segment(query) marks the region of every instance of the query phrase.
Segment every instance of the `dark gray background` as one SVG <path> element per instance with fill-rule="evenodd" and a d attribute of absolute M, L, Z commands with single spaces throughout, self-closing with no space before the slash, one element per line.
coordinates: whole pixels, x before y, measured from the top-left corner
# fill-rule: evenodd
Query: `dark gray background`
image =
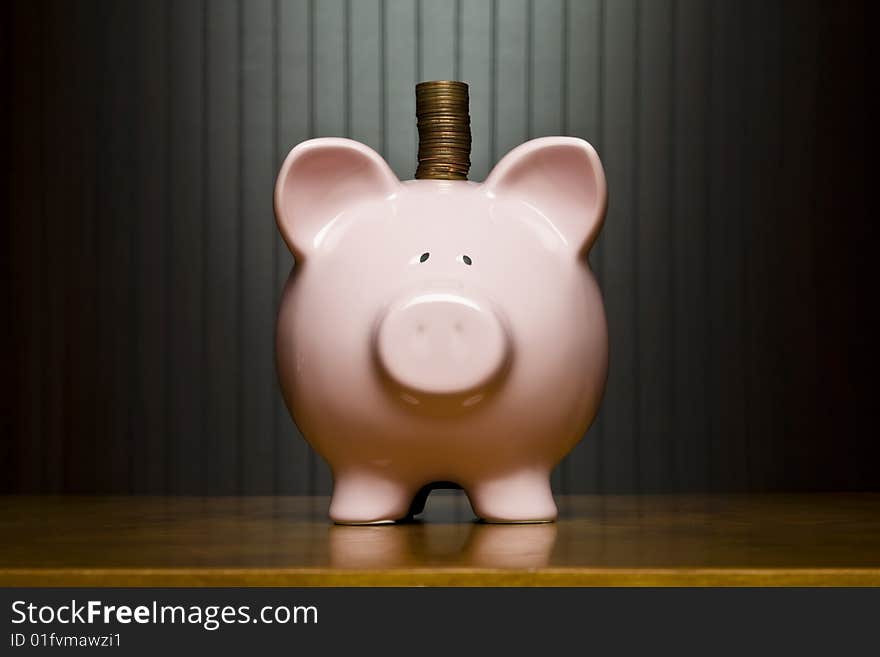
<path fill-rule="evenodd" d="M 472 179 L 480 180 L 503 153 L 532 136 L 563 134 L 585 137 L 598 148 L 607 169 L 611 201 L 605 229 L 591 258 L 605 294 L 611 337 L 611 371 L 601 415 L 584 440 L 553 476 L 558 492 L 611 491 L 878 489 L 880 448 L 869 423 L 874 332 L 866 324 L 877 290 L 866 282 L 871 271 L 865 176 L 867 21 L 862 3 L 665 0 L 516 0 L 478 1 L 356 0 L 14 2 L 2 4 L 4 185 L 2 424 L 0 490 L 24 492 L 326 493 L 330 473 L 298 436 L 279 397 L 272 358 L 276 302 L 292 261 L 275 230 L 270 198 L 277 167 L 291 146 L 311 136 L 348 135 L 379 150 L 403 179 L 415 169 L 414 83 L 423 79 L 459 78 L 470 82 L 474 141 Z"/>
<path fill-rule="evenodd" d="M 610 589 L 606 588 L 364 588 L 205 588 L 102 588 L 48 588 L 0 589 L 3 641 L 10 642 L 12 633 L 67 636 L 120 634 L 120 646 L 110 654 L 154 656 L 157 652 L 180 654 L 242 655 L 258 645 L 261 652 L 351 653 L 369 647 L 380 648 L 383 655 L 410 655 L 414 646 L 432 645 L 441 654 L 458 654 L 464 645 L 470 653 L 533 654 L 546 647 L 549 634 L 557 645 L 571 645 L 582 639 L 585 624 L 590 630 L 590 646 L 605 653 L 630 655 L 655 650 L 682 655 L 705 655 L 705 646 L 725 635 L 726 654 L 746 654 L 757 645 L 774 654 L 812 650 L 853 654 L 875 642 L 874 615 L 880 590 L 863 588 Z M 107 606 L 181 606 L 206 610 L 211 606 L 247 606 L 249 616 L 258 616 L 264 606 L 287 606 L 314 605 L 318 610 L 317 624 L 228 624 L 210 632 L 194 624 L 102 624 L 12 624 L 21 617 L 11 611 L 15 600 L 57 610 L 74 600 L 81 606 L 94 599 Z M 6 654 L 35 654 L 35 648 L 6 649 Z M 684 630 L 680 619 L 684 614 L 694 626 Z M 59 647 L 36 654 L 59 654 Z M 521 632 L 508 631 L 511 626 L 528 628 Z M 638 631 L 633 631 L 633 617 L 638 618 Z"/>

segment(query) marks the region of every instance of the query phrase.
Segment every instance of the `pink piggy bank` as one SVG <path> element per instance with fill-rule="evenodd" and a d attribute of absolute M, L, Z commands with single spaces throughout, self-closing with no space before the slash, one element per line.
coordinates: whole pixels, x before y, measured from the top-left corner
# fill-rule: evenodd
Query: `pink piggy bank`
<path fill-rule="evenodd" d="M 549 484 L 550 471 L 581 438 L 597 413 L 607 374 L 607 328 L 600 291 L 586 258 L 602 226 L 607 202 L 606 182 L 599 158 L 587 141 L 552 136 L 528 141 L 505 156 L 482 184 L 468 181 L 416 180 L 400 182 L 379 154 L 357 141 L 335 138 L 314 139 L 297 145 L 285 160 L 277 181 L 274 200 L 278 226 L 297 263 L 284 290 L 277 325 L 277 365 L 285 402 L 306 439 L 330 465 L 335 479 L 329 515 L 336 523 L 367 524 L 397 521 L 420 509 L 427 485 L 448 481 L 465 489 L 476 515 L 489 522 L 546 522 L 558 515 Z"/>

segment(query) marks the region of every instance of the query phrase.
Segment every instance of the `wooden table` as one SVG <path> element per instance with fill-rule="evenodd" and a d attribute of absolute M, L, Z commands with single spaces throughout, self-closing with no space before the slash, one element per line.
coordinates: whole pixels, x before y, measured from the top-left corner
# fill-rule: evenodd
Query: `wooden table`
<path fill-rule="evenodd" d="M 390 526 L 352 527 L 331 525 L 326 519 L 327 498 L 63 497 L 0 497 L 0 586 L 165 586 L 554 585 L 880 585 L 880 494 L 576 496 L 559 497 L 560 522 L 540 525 L 490 525 L 475 523 L 463 495 L 434 493 L 422 522 Z"/>

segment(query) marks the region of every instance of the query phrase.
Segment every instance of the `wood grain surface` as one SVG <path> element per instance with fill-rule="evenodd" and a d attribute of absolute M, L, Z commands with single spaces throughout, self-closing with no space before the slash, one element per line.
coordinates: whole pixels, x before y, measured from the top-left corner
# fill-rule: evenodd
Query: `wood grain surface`
<path fill-rule="evenodd" d="M 558 497 L 561 514 L 558 523 L 534 525 L 489 525 L 476 522 L 463 494 L 434 494 L 421 521 L 406 524 L 365 527 L 334 526 L 326 520 L 326 497 L 0 497 L 0 586 L 507 586 L 874 585 L 880 585 L 880 494 L 575 496 Z"/>

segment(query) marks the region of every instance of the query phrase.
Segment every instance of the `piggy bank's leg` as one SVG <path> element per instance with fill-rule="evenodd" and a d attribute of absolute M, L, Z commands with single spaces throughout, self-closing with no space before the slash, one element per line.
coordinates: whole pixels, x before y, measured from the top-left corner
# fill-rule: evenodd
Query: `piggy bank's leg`
<path fill-rule="evenodd" d="M 476 516 L 487 522 L 510 523 L 549 522 L 557 518 L 557 509 L 552 495 L 548 472 L 521 471 L 501 477 L 475 482 L 466 489 Z"/>
<path fill-rule="evenodd" d="M 399 481 L 374 473 L 362 471 L 350 471 L 336 474 L 329 514 L 334 522 L 342 524 L 376 524 L 393 522 L 406 517 L 414 494 L 413 487 Z"/>

